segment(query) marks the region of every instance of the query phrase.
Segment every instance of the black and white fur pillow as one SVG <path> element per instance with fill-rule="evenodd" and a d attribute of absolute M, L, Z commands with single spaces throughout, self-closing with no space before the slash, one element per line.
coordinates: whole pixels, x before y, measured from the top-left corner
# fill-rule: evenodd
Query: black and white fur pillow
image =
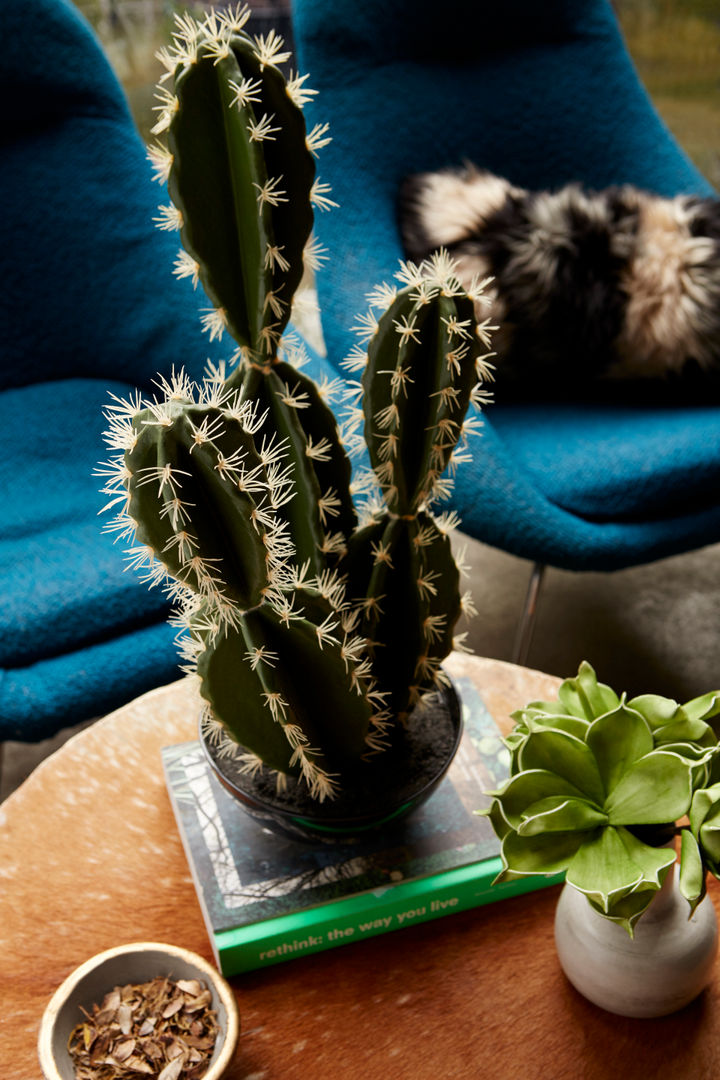
<path fill-rule="evenodd" d="M 492 276 L 490 315 L 499 328 L 494 339 L 498 375 L 516 381 L 566 380 L 571 386 L 601 379 L 643 380 L 678 376 L 692 368 L 696 374 L 720 369 L 720 200 L 689 196 L 663 198 L 627 185 L 596 192 L 571 184 L 553 192 L 528 192 L 487 171 L 468 165 L 463 168 L 409 176 L 400 192 L 399 220 L 406 256 L 417 262 L 439 248 L 446 248 L 456 261 L 462 282 Z"/>

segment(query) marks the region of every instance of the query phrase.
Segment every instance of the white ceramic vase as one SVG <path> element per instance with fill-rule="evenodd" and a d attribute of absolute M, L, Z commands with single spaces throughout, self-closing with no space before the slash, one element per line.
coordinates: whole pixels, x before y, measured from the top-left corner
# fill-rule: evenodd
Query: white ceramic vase
<path fill-rule="evenodd" d="M 620 926 L 601 916 L 592 908 L 584 895 L 569 885 L 564 886 L 557 905 L 555 923 L 555 940 L 560 963 L 569 980 L 586 998 L 610 1012 L 631 1017 L 653 1017 L 665 1015 L 684 1007 L 704 989 L 712 977 L 718 945 L 718 930 L 716 914 L 710 898 L 706 897 L 689 919 L 689 905 L 678 889 L 678 868 L 677 863 L 647 910 L 635 925 L 633 938 Z"/>

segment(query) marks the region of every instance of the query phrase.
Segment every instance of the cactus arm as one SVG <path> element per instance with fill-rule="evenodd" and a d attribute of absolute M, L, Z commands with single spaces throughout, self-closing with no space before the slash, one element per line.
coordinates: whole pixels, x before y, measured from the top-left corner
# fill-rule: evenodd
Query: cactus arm
<path fill-rule="evenodd" d="M 331 529 L 349 536 L 358 522 L 350 491 L 351 465 L 340 438 L 335 415 L 323 399 L 316 384 L 290 363 L 280 361 L 273 364 L 273 375 L 281 387 L 276 392 L 276 404 L 281 405 L 288 389 L 292 397 L 308 402 L 306 408 L 290 410 L 291 417 L 302 434 L 302 443 L 298 445 L 297 465 L 293 473 L 296 485 L 302 484 L 308 493 L 307 498 L 311 498 L 316 485 L 321 497 L 330 490 L 339 502 L 322 526 L 324 533 Z M 317 453 L 317 447 L 324 447 L 324 452 Z"/>
<path fill-rule="evenodd" d="M 350 568 L 348 593 L 352 600 L 361 599 L 362 617 L 359 632 L 367 641 L 373 660 L 373 670 L 381 690 L 388 695 L 387 703 L 392 715 L 400 717 L 407 711 L 408 687 L 414 683 L 417 654 L 422 650 L 420 600 L 413 581 L 413 572 L 402 560 L 415 557 L 409 539 L 409 522 L 385 517 L 360 530 L 350 540 L 347 562 Z M 408 572 L 400 572 L 397 568 L 405 565 Z"/>
<path fill-rule="evenodd" d="M 352 600 L 363 597 L 363 618 L 359 632 L 371 643 L 374 672 L 381 690 L 389 695 L 388 703 L 393 714 L 402 718 L 422 695 L 433 687 L 440 664 L 452 649 L 453 631 L 461 612 L 458 572 L 447 537 L 443 535 L 429 514 L 421 512 L 415 519 L 404 520 L 383 515 L 379 520 L 357 532 L 350 541 L 347 563 L 350 568 L 348 591 Z"/>
<path fill-rule="evenodd" d="M 242 81 L 242 74 L 233 54 L 215 63 L 211 56 L 200 57 L 195 64 L 182 70 L 176 79 L 177 108 L 168 132 L 168 145 L 174 159 L 168 181 L 169 196 L 182 215 L 181 236 L 183 246 L 198 264 L 200 281 L 214 308 L 224 311 L 228 328 L 239 344 L 257 350 L 266 316 L 264 302 L 271 285 L 271 273 L 265 266 L 265 254 L 272 231 L 270 205 L 258 206 L 257 193 L 267 182 L 264 159 L 250 141 L 246 117 L 233 107 L 231 81 Z"/>
<path fill-rule="evenodd" d="M 151 548 L 170 574 L 196 592 L 204 592 L 203 568 L 215 579 L 222 580 L 222 594 L 243 609 L 258 604 L 268 583 L 267 552 L 261 531 L 254 524 L 256 502 L 250 494 L 237 489 L 236 479 L 242 471 L 262 474 L 263 468 L 250 436 L 240 422 L 219 409 L 173 403 L 164 414 L 168 422 L 158 422 L 157 413 L 146 408 L 133 419 L 137 438 L 125 459 L 128 470 L 129 515 L 136 524 L 136 539 Z M 218 469 L 219 455 L 228 458 L 232 452 L 233 469 Z M 212 439 L 197 443 L 197 432 L 214 428 Z M 191 524 L 185 520 L 188 514 L 192 515 Z"/>
<path fill-rule="evenodd" d="M 407 289 L 397 297 L 381 320 L 368 348 L 368 361 L 363 377 L 366 439 L 373 467 L 378 475 L 390 509 L 401 514 L 413 513 L 430 494 L 428 481 L 444 472 L 460 433 L 460 429 L 476 380 L 475 363 L 480 351 L 480 342 L 469 336 L 467 342 L 447 328 L 473 318 L 472 303 L 467 297 L 438 295 L 431 302 L 423 297 L 416 299 L 412 289 Z M 389 460 L 394 466 L 389 474 L 382 468 Z"/>
<path fill-rule="evenodd" d="M 452 648 L 454 627 L 463 607 L 457 570 L 448 540 L 428 509 L 433 499 L 448 492 L 448 479 L 444 475 L 463 433 L 467 408 L 475 400 L 486 333 L 477 324 L 472 295 L 464 291 L 447 256 L 442 254 L 419 267 L 406 266 L 400 275 L 407 287 L 394 295 L 384 286 L 371 299 L 371 305 L 382 304 L 387 308 L 378 319 L 372 311 L 358 329 L 371 328 L 362 382 L 364 431 L 372 466 L 387 508 L 375 511 L 373 524 L 352 538 L 345 563 L 353 601 L 363 596 L 361 632 L 372 644 L 374 669 L 381 691 L 387 694 L 393 712 L 401 716 L 438 680 L 440 663 Z M 476 298 L 483 288 L 473 288 Z"/>
<path fill-rule="evenodd" d="M 272 64 L 262 64 L 252 41 L 239 33 L 229 40 L 227 54 L 217 57 L 215 42 L 199 44 L 195 63 L 180 66 L 175 77 L 176 108 L 169 126 L 168 145 L 173 158 L 168 183 L 171 199 L 182 215 L 181 236 L 185 248 L 198 264 L 200 280 L 214 307 L 222 311 L 225 324 L 238 343 L 260 358 L 274 351 L 289 318 L 292 296 L 302 276 L 304 249 L 314 223 L 310 195 L 315 177 L 314 160 L 307 145 L 303 114 L 288 95 L 282 75 Z M 249 83 L 254 87 L 241 96 L 238 88 Z"/>
<path fill-rule="evenodd" d="M 420 513 L 417 520 L 417 530 L 412 538 L 419 555 L 419 575 L 415 582 L 422 595 L 423 613 L 422 632 L 423 646 L 418 655 L 418 659 L 424 665 L 415 673 L 415 681 L 423 691 L 431 686 L 436 672 L 441 662 L 453 648 L 454 630 L 463 609 L 463 602 L 460 591 L 460 574 L 453 555 L 449 538 L 441 530 L 434 519 L 428 513 Z"/>
<path fill-rule="evenodd" d="M 420 333 L 430 313 L 429 308 L 416 305 L 405 293 L 397 297 L 381 321 L 368 347 L 368 360 L 362 379 L 365 420 L 364 432 L 371 464 L 376 473 L 390 510 L 397 513 L 408 513 L 410 508 L 410 489 L 404 461 L 400 457 L 397 443 L 399 430 L 405 430 L 403 459 L 416 455 L 423 438 L 423 425 L 418 416 L 412 417 L 409 405 L 417 399 L 415 392 L 418 373 L 407 361 L 412 339 L 398 337 L 397 325 L 406 317 L 413 322 L 415 333 Z M 428 406 L 420 397 L 423 415 Z M 413 419 L 408 423 L 402 423 L 409 416 Z"/>
<path fill-rule="evenodd" d="M 266 414 L 266 421 L 259 431 L 257 440 L 268 439 L 275 433 L 284 442 L 286 465 L 292 476 L 295 495 L 277 511 L 289 523 L 296 549 L 296 560 L 299 565 L 309 562 L 312 574 L 320 574 L 333 559 L 328 547 L 328 537 L 332 534 L 336 547 L 343 548 L 346 539 L 355 527 L 357 519 L 350 491 L 351 466 L 340 439 L 335 416 L 325 403 L 316 384 L 286 361 L 276 361 L 271 365 L 258 366 L 244 362 L 227 379 L 227 386 L 239 386 L 243 401 L 257 403 L 258 414 Z"/>
<path fill-rule="evenodd" d="M 203 650 L 197 661 L 201 695 L 210 705 L 214 719 L 219 721 L 230 738 L 248 751 L 260 757 L 267 766 L 282 773 L 290 773 L 292 749 L 282 725 L 274 720 L 267 697 L 277 690 L 271 679 L 273 658 L 253 664 L 251 656 L 263 647 L 269 649 L 261 618 L 252 613 L 244 616 L 237 628 L 226 632 Z"/>

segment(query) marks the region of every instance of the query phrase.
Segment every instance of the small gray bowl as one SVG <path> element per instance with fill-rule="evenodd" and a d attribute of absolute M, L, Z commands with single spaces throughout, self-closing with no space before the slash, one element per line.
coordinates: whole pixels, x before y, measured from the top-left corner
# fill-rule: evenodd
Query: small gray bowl
<path fill-rule="evenodd" d="M 122 946 L 97 954 L 72 972 L 53 995 L 42 1018 L 38 1043 L 38 1055 L 45 1080 L 74 1080 L 74 1066 L 67 1048 L 71 1032 L 82 1019 L 81 1006 L 90 1011 L 93 1004 L 101 1002 L 104 996 L 116 986 L 130 983 L 141 984 L 159 976 L 168 976 L 174 979 L 199 979 L 205 982 L 212 994 L 212 1006 L 216 1013 L 220 1031 L 211 1061 L 203 1080 L 219 1080 L 224 1075 L 236 1049 L 239 1033 L 239 1015 L 232 990 L 211 964 L 192 952 L 171 945 L 142 942 Z"/>

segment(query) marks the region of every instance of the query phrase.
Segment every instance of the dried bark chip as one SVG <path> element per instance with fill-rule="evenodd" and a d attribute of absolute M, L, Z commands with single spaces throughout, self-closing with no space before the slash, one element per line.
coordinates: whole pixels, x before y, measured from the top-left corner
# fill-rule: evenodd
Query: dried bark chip
<path fill-rule="evenodd" d="M 215 1013 L 211 1008 L 212 996 L 206 985 L 198 980 L 180 980 L 176 983 L 165 977 L 159 977 L 145 984 L 116 987 L 106 995 L 101 1004 L 93 1006 L 92 1015 L 82 1009 L 84 1017 L 71 1034 L 68 1047 L 75 1068 L 75 1080 L 141 1080 L 144 1076 L 157 1080 L 201 1080 L 208 1068 L 219 1030 Z"/>
<path fill-rule="evenodd" d="M 178 1080 L 182 1073 L 184 1065 L 184 1059 L 177 1058 L 167 1065 L 158 1076 L 158 1080 Z"/>
<path fill-rule="evenodd" d="M 185 1004 L 185 1011 L 189 1013 L 195 1012 L 206 1008 L 210 1005 L 212 998 L 211 994 L 209 990 L 206 990 L 199 994 Z"/>
<path fill-rule="evenodd" d="M 101 1006 L 101 1010 L 116 1010 L 121 1004 L 121 988 L 116 988 L 107 994 L 104 999 Z"/>
<path fill-rule="evenodd" d="M 133 1055 L 136 1047 L 136 1038 L 128 1037 L 130 1038 L 121 1039 L 116 1042 L 113 1047 L 112 1056 L 115 1060 L 120 1063 L 124 1062 Z"/>
<path fill-rule="evenodd" d="M 164 1019 L 170 1018 L 184 1008 L 184 1000 L 182 997 L 178 997 L 167 1005 L 161 1014 Z"/>
<path fill-rule="evenodd" d="M 118 1007 L 116 1018 L 118 1024 L 123 1034 L 128 1035 L 132 1029 L 133 1025 L 133 1010 L 130 1004 L 124 1003 Z"/>

